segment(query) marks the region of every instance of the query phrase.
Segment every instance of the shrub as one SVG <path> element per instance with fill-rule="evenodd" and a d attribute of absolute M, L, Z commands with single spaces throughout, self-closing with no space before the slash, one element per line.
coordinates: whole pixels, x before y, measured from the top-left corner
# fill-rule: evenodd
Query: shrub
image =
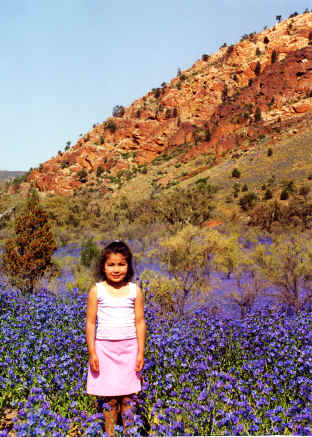
<path fill-rule="evenodd" d="M 236 178 L 240 178 L 241 175 L 240 171 L 236 168 L 234 168 L 232 172 L 232 177 Z"/>
<path fill-rule="evenodd" d="M 267 156 L 270 157 L 273 155 L 273 149 L 271 148 L 269 148 L 267 152 Z"/>
<path fill-rule="evenodd" d="M 261 120 L 262 118 L 262 116 L 261 111 L 259 107 L 256 107 L 254 118 L 255 122 L 257 122 Z"/>
<path fill-rule="evenodd" d="M 18 288 L 25 293 L 29 293 L 33 292 L 35 285 L 45 274 L 53 272 L 54 265 L 52 261 L 52 256 L 56 248 L 56 243 L 49 224 L 47 214 L 40 205 L 38 195 L 34 189 L 28 196 L 26 207 L 21 215 L 16 218 L 15 225 L 15 237 L 6 242 L 2 258 L 3 270 L 8 277 L 10 283 Z"/>
<path fill-rule="evenodd" d="M 273 197 L 272 191 L 270 189 L 266 189 L 264 197 L 265 201 L 266 200 L 272 199 Z"/>
<path fill-rule="evenodd" d="M 117 127 L 116 123 L 112 120 L 109 120 L 106 124 L 106 128 L 110 130 L 111 133 L 114 133 L 116 131 Z"/>
<path fill-rule="evenodd" d="M 82 183 L 86 183 L 87 181 L 87 173 L 85 169 L 80 170 L 77 174 L 77 177 L 80 182 Z"/>
<path fill-rule="evenodd" d="M 117 105 L 113 108 L 112 115 L 115 117 L 123 117 L 125 113 L 125 108 L 121 105 Z"/>
<path fill-rule="evenodd" d="M 287 200 L 289 197 L 289 193 L 287 189 L 283 189 L 280 196 L 280 200 Z"/>
<path fill-rule="evenodd" d="M 255 204 L 257 200 L 257 196 L 255 193 L 251 192 L 246 194 L 242 197 L 240 198 L 239 203 L 241 207 L 244 211 L 246 211 L 255 205 Z"/>
<path fill-rule="evenodd" d="M 211 133 L 209 127 L 207 127 L 205 131 L 205 141 L 208 141 L 206 142 L 210 141 L 211 137 Z"/>
<path fill-rule="evenodd" d="M 243 193 L 244 192 L 248 191 L 248 187 L 247 184 L 244 184 L 242 188 Z"/>
<path fill-rule="evenodd" d="M 171 111 L 169 108 L 166 110 L 165 117 L 167 119 L 171 118 Z"/>
<path fill-rule="evenodd" d="M 259 61 L 258 61 L 255 67 L 255 73 L 257 77 L 260 73 L 261 71 L 261 65 Z"/>
<path fill-rule="evenodd" d="M 272 51 L 271 58 L 271 62 L 272 64 L 276 62 L 277 58 L 277 51 L 275 49 Z"/>
<path fill-rule="evenodd" d="M 100 251 L 99 249 L 94 243 L 92 238 L 89 238 L 86 243 L 82 248 L 80 257 L 80 261 L 82 265 L 86 267 L 90 267 L 92 263 L 92 261 L 97 259 L 99 255 Z"/>
<path fill-rule="evenodd" d="M 208 61 L 209 57 L 209 55 L 207 54 L 203 54 L 202 56 L 202 60 L 206 62 Z"/>
<path fill-rule="evenodd" d="M 161 95 L 161 89 L 159 88 L 153 88 L 152 91 L 153 94 L 156 99 L 158 99 Z"/>
<path fill-rule="evenodd" d="M 104 172 L 104 168 L 100 166 L 98 166 L 96 172 L 96 176 L 99 177 L 100 177 L 103 172 Z"/>
<path fill-rule="evenodd" d="M 268 44 L 269 42 L 269 40 L 267 36 L 265 36 L 263 42 L 265 43 L 263 44 Z"/>
<path fill-rule="evenodd" d="M 261 51 L 259 47 L 257 47 L 256 52 L 256 56 L 260 56 L 261 55 Z"/>

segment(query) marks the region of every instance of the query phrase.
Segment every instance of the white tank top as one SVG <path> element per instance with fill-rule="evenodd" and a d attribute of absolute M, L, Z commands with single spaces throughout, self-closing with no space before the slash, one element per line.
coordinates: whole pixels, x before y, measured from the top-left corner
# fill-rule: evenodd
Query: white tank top
<path fill-rule="evenodd" d="M 131 282 L 129 284 L 129 294 L 124 297 L 114 297 L 109 294 L 103 283 L 96 283 L 97 291 L 97 299 L 98 303 L 97 314 L 97 322 L 96 339 L 118 340 L 135 338 L 136 336 L 135 317 L 134 306 L 136 295 L 136 284 Z"/>

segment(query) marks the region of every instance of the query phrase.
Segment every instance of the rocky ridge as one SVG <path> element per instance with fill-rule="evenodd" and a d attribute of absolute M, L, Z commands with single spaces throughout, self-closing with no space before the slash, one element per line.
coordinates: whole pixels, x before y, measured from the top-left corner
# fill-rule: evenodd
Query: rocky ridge
<path fill-rule="evenodd" d="M 181 72 L 167 84 L 163 83 L 160 88 L 154 89 L 127 108 L 115 108 L 114 115 L 103 123 L 95 125 L 91 131 L 80 138 L 73 147 L 42 164 L 29 173 L 28 182 L 33 184 L 42 192 L 55 192 L 68 196 L 87 182 L 100 178 L 104 193 L 116 175 L 131 175 L 144 171 L 153 160 L 168 156 L 175 156 L 182 162 L 204 154 L 214 155 L 214 160 L 233 150 L 246 149 L 260 136 L 272 135 L 272 142 L 277 141 L 281 131 L 285 129 L 294 134 L 303 128 L 305 120 L 311 116 L 312 108 L 312 13 L 308 12 L 287 19 L 258 34 L 244 35 L 238 43 L 232 46 L 223 46 L 215 55 L 205 55 L 190 68 Z M 18 189 L 13 185 L 10 190 Z"/>

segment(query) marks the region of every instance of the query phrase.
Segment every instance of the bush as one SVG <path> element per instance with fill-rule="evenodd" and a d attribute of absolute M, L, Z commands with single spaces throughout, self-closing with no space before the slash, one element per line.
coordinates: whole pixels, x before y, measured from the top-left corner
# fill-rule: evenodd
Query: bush
<path fill-rule="evenodd" d="M 256 107 L 254 118 L 256 123 L 257 122 L 259 121 L 263 118 L 262 117 L 261 111 L 259 107 Z"/>
<path fill-rule="evenodd" d="M 112 120 L 109 120 L 106 124 L 106 128 L 110 130 L 111 133 L 114 133 L 116 131 L 117 127 L 116 123 Z"/>
<path fill-rule="evenodd" d="M 94 243 L 92 238 L 89 238 L 86 243 L 83 247 L 81 252 L 80 259 L 81 264 L 86 267 L 90 267 L 92 263 L 92 261 L 97 259 L 99 255 L 100 251 L 99 249 Z"/>
<path fill-rule="evenodd" d="M 272 51 L 271 58 L 271 62 L 272 64 L 276 62 L 277 58 L 277 51 L 275 49 Z"/>
<path fill-rule="evenodd" d="M 271 148 L 269 148 L 267 152 L 267 156 L 270 157 L 273 155 L 273 149 Z"/>
<path fill-rule="evenodd" d="M 280 200 L 287 200 L 289 197 L 289 193 L 287 189 L 285 189 L 283 190 L 282 191 L 280 196 Z"/>
<path fill-rule="evenodd" d="M 123 117 L 125 113 L 125 108 L 121 105 L 117 105 L 113 108 L 112 115 L 115 117 Z"/>
<path fill-rule="evenodd" d="M 240 171 L 236 168 L 234 168 L 232 172 L 232 177 L 236 178 L 240 178 L 241 175 Z"/>
<path fill-rule="evenodd" d="M 96 172 L 96 176 L 99 177 L 100 177 L 103 172 L 104 172 L 104 168 L 100 166 L 98 166 Z"/>
<path fill-rule="evenodd" d="M 77 174 L 77 177 L 80 182 L 82 183 L 86 183 L 87 181 L 87 173 L 85 169 L 80 170 Z"/>
<path fill-rule="evenodd" d="M 255 68 L 255 73 L 257 77 L 260 73 L 261 71 L 261 65 L 259 61 L 258 61 Z"/>
<path fill-rule="evenodd" d="M 264 197 L 265 201 L 266 200 L 272 199 L 273 195 L 271 190 L 270 189 L 266 189 Z"/>
<path fill-rule="evenodd" d="M 246 194 L 242 197 L 240 198 L 239 203 L 241 207 L 244 211 L 246 211 L 255 205 L 255 204 L 257 200 L 257 196 L 255 193 L 251 192 Z"/>
<path fill-rule="evenodd" d="M 265 43 L 263 44 L 268 44 L 269 42 L 269 40 L 267 36 L 266 36 L 263 41 Z"/>
<path fill-rule="evenodd" d="M 2 258 L 3 270 L 8 277 L 10 283 L 18 288 L 25 293 L 32 293 L 36 284 L 46 273 L 53 273 L 53 267 L 52 256 L 56 248 L 56 243 L 48 221 L 48 214 L 40 207 L 38 194 L 33 190 L 28 197 L 26 206 L 21 215 L 16 218 L 15 225 L 15 237 L 6 242 Z"/>

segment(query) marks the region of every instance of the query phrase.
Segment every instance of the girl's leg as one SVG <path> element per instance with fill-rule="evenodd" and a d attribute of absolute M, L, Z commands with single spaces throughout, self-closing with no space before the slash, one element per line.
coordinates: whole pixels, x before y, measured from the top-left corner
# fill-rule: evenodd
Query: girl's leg
<path fill-rule="evenodd" d="M 110 436 L 114 436 L 115 434 L 115 427 L 117 423 L 117 419 L 119 410 L 119 401 L 117 397 L 105 397 L 104 401 L 105 403 L 103 407 L 103 412 L 105 419 L 105 432 Z"/>
<path fill-rule="evenodd" d="M 121 403 L 121 410 L 124 432 L 126 432 L 127 428 L 133 426 L 134 422 L 134 416 L 135 402 L 133 398 L 133 395 L 125 395 L 127 396 L 122 396 Z"/>

